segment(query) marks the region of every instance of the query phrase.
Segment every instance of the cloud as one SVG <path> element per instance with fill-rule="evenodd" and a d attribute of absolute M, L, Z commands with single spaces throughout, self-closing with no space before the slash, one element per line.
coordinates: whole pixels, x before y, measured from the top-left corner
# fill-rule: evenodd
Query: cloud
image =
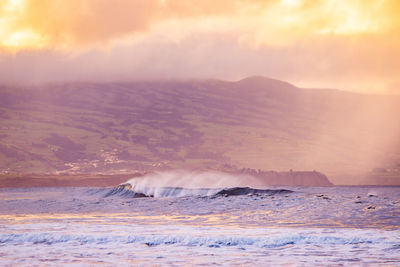
<path fill-rule="evenodd" d="M 122 44 L 106 51 L 100 50 L 90 50 L 80 54 L 49 50 L 31 51 L 20 52 L 14 55 L 4 54 L 0 58 L 0 79 L 11 83 L 20 82 L 24 83 L 80 80 L 104 82 L 161 79 L 196 79 L 219 78 L 231 80 L 237 80 L 250 75 L 263 75 L 289 81 L 303 87 L 331 87 L 363 92 L 394 93 L 393 86 L 400 81 L 397 74 L 400 70 L 400 62 L 394 62 L 386 67 L 385 62 L 391 62 L 390 56 L 396 57 L 400 56 L 399 51 L 386 56 L 386 46 L 381 47 L 371 39 L 364 38 L 356 45 L 342 37 L 300 44 L 295 46 L 250 48 L 240 43 L 240 34 L 203 32 L 190 35 L 180 42 L 171 42 L 161 37 L 144 39 L 132 44 Z M 370 55 L 370 47 L 376 47 L 374 56 Z"/>
<path fill-rule="evenodd" d="M 212 78 L 239 79 L 248 75 L 258 74 L 291 81 L 303 86 L 334 87 L 366 92 L 396 92 L 395 88 L 399 83 L 400 63 L 395 59 L 400 57 L 400 2 L 395 0 L 378 1 L 290 0 L 245 1 L 241 0 L 206 0 L 200 1 L 174 0 L 5 0 L 0 3 L 0 52 L 0 82 L 40 82 L 74 80 L 93 80 L 100 81 L 173 78 Z"/>
<path fill-rule="evenodd" d="M 232 12 L 235 6 L 235 1 L 222 0 L 218 1 L 205 0 L 201 1 L 167 0 L 40 0 L 5 0 L 0 3 L 0 14 L 2 18 L 0 22 L 0 34 L 3 46 L 28 48 L 32 47 L 37 48 L 49 47 L 66 48 L 77 45 L 90 45 L 107 43 L 122 37 L 147 31 L 153 25 L 172 18 L 180 19 L 190 17 L 221 15 L 228 12 Z"/>
<path fill-rule="evenodd" d="M 12 36 L 22 32 L 30 32 L 39 38 L 38 46 L 46 45 L 69 46 L 75 44 L 85 44 L 96 43 L 106 41 L 131 32 L 144 30 L 148 27 L 151 20 L 156 14 L 153 12 L 157 7 L 157 1 L 152 0 L 140 1 L 127 1 L 123 0 L 109 1 L 100 0 L 90 1 L 68 0 L 69 1 L 51 0 L 29 0 L 23 1 L 17 6 L 8 12 L 2 12 L 11 15 L 7 22 L 7 30 L 12 42 Z M 32 40 L 32 46 L 36 45 L 34 40 Z M 27 46 L 29 47 L 29 39 L 27 39 Z"/>
<path fill-rule="evenodd" d="M 15 49 L 26 48 L 64 48 L 69 49 L 79 46 L 105 45 L 117 40 L 140 34 L 152 34 L 152 29 L 174 21 L 179 22 L 171 25 L 175 28 L 187 29 L 191 32 L 201 29 L 225 31 L 238 31 L 241 35 L 241 40 L 254 46 L 266 44 L 288 44 L 315 36 L 332 34 L 347 35 L 378 33 L 397 30 L 400 25 L 397 13 L 400 9 L 400 4 L 397 0 L 375 1 L 352 0 L 344 2 L 331 0 L 263 0 L 244 1 L 240 0 L 198 1 L 176 0 L 4 0 L 0 4 L 0 33 L 2 46 Z"/>

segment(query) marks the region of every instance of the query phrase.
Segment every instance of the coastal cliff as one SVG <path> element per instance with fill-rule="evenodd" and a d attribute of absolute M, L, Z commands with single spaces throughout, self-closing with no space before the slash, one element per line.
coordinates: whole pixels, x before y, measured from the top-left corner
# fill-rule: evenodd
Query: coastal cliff
<path fill-rule="evenodd" d="M 325 174 L 315 171 L 284 171 L 280 172 L 276 171 L 266 171 L 250 169 L 243 169 L 238 172 L 242 174 L 247 174 L 258 178 L 262 185 L 269 185 L 276 186 L 274 185 L 304 186 L 331 186 L 334 185 L 330 182 Z"/>

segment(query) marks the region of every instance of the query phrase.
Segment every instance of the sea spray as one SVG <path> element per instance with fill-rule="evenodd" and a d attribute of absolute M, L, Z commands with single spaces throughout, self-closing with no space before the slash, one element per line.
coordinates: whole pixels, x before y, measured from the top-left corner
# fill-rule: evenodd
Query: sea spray
<path fill-rule="evenodd" d="M 289 193 L 293 191 L 282 189 L 274 190 L 249 187 L 249 184 L 257 187 L 256 178 L 246 175 L 236 175 L 218 172 L 203 172 L 172 171 L 168 172 L 161 172 L 149 174 L 142 177 L 132 179 L 110 190 L 105 196 L 106 197 L 117 195 L 124 197 L 131 197 L 135 198 L 142 197 L 177 197 L 198 196 L 207 197 L 247 195 L 267 194 L 271 195 L 279 193 Z"/>
<path fill-rule="evenodd" d="M 144 187 L 148 188 L 151 187 L 177 187 L 194 189 L 197 188 L 215 188 L 238 187 L 244 187 L 248 186 L 253 187 L 261 186 L 259 179 L 247 174 L 232 174 L 214 171 L 199 172 L 179 170 L 177 171 L 171 171 L 151 173 L 141 177 L 136 177 L 126 182 L 132 185 L 137 190 Z"/>
<path fill-rule="evenodd" d="M 191 171 L 177 170 L 175 171 L 159 172 L 148 174 L 142 177 L 137 177 L 125 182 L 133 187 L 129 190 L 141 194 L 153 197 L 171 197 L 194 196 L 212 196 L 218 193 L 223 188 L 237 187 L 239 186 L 244 187 L 255 183 L 257 179 L 249 175 L 231 174 L 215 171 L 199 172 Z"/>

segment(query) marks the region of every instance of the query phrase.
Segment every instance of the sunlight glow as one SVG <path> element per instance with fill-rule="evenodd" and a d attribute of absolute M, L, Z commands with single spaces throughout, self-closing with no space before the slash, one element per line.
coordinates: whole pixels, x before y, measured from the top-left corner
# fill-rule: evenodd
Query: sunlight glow
<path fill-rule="evenodd" d="M 281 0 L 281 4 L 284 6 L 293 7 L 299 6 L 301 4 L 301 0 Z"/>
<path fill-rule="evenodd" d="M 26 0 L 5 0 L 0 7 L 0 47 L 8 51 L 17 51 L 23 49 L 35 49 L 44 47 L 46 43 L 43 37 L 39 34 L 35 32 L 35 30 L 30 28 L 28 24 L 25 28 L 14 26 L 20 17 L 23 16 L 24 10 L 26 7 Z"/>
<path fill-rule="evenodd" d="M 9 11 L 13 11 L 22 9 L 24 7 L 25 1 L 26 0 L 5 0 L 5 9 Z"/>
<path fill-rule="evenodd" d="M 25 30 L 23 31 L 15 32 L 8 34 L 5 39 L 4 37 L 1 41 L 2 45 L 11 49 L 14 48 L 39 48 L 44 47 L 46 43 L 44 41 L 39 35 L 35 33 L 30 30 Z"/>
<path fill-rule="evenodd" d="M 229 9 L 224 8 L 218 9 L 224 2 L 203 1 L 198 4 L 201 10 L 194 12 L 191 5 L 173 1 L 158 0 L 146 2 L 149 13 L 139 12 L 131 17 L 137 17 L 134 21 L 123 12 L 140 4 L 135 2 L 120 2 L 127 6 L 122 9 L 113 9 L 112 4 L 100 4 L 93 0 L 67 0 L 63 1 L 35 0 L 2 0 L 0 4 L 0 48 L 23 49 L 29 48 L 34 49 L 48 47 L 66 48 L 70 49 L 82 45 L 95 46 L 126 38 L 134 34 L 146 34 L 151 35 L 156 30 L 172 20 L 176 22 L 172 30 L 178 32 L 190 26 L 189 35 L 202 29 L 207 21 L 213 21 L 212 29 L 219 32 L 230 31 L 245 36 L 247 42 L 250 46 L 269 45 L 289 45 L 305 39 L 311 39 L 316 36 L 336 34 L 337 35 L 355 35 L 380 33 L 396 26 L 397 20 L 394 16 L 392 5 L 396 8 L 396 4 L 387 0 L 361 1 L 354 0 L 344 1 L 329 0 L 321 1 L 290 0 L 260 1 L 235 1 Z M 170 41 L 176 41 L 173 34 Z"/>

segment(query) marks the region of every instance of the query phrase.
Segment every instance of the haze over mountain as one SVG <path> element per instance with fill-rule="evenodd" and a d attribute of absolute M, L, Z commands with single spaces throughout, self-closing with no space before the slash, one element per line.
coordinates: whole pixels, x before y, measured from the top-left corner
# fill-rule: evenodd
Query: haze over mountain
<path fill-rule="evenodd" d="M 214 78 L 234 81 L 253 74 L 269 76 L 293 82 L 298 86 L 320 88 L 325 86 L 364 93 L 391 94 L 400 94 L 400 61 L 395 59 L 400 58 L 400 2 L 396 0 L 345 1 L 329 0 L 320 1 L 306 0 L 257 0 L 249 1 L 237 0 L 201 1 L 179 0 L 116 0 L 112 1 L 86 0 L 1 0 L 0 5 L 0 83 L 36 83 L 73 81 L 116 82 L 146 79 L 203 79 Z"/>
<path fill-rule="evenodd" d="M 400 127 L 396 114 L 400 114 L 400 97 L 356 94 L 337 90 L 319 89 L 303 89 L 286 82 L 258 76 L 254 76 L 235 82 L 216 80 L 170 81 L 118 83 L 76 83 L 56 84 L 37 87 L 0 87 L 0 167 L 2 173 L 40 173 L 60 171 L 73 172 L 130 172 L 137 170 L 176 168 L 212 168 L 226 164 L 242 167 L 266 170 L 317 170 L 323 172 L 336 184 L 353 184 L 362 182 L 362 177 L 372 170 L 390 178 L 392 184 L 398 175 L 400 166 Z"/>

